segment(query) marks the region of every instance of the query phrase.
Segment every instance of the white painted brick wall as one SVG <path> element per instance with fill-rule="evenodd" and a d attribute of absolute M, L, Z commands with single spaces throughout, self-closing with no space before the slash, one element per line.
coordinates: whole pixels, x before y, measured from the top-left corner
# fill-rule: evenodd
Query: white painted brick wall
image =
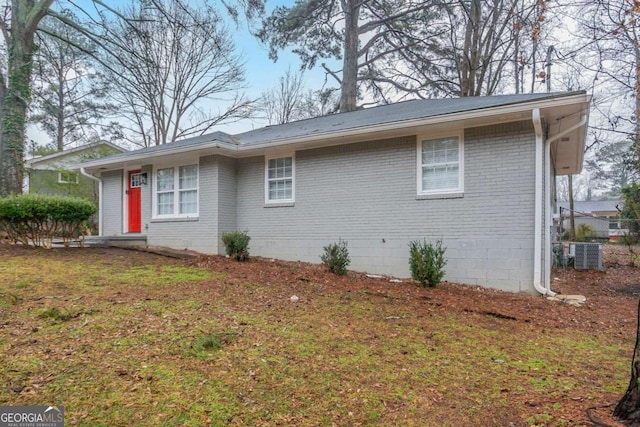
<path fill-rule="evenodd" d="M 531 124 L 524 122 L 465 130 L 465 192 L 463 198 L 435 200 L 416 200 L 416 139 L 411 137 L 311 150 L 297 151 L 296 156 L 296 201 L 293 207 L 270 208 L 264 206 L 264 159 L 260 157 L 239 160 L 238 177 L 238 227 L 250 231 L 252 254 L 276 258 L 317 262 L 324 246 L 341 238 L 348 241 L 352 269 L 408 277 L 408 243 L 413 239 L 443 240 L 448 260 L 446 280 L 488 286 L 513 291 L 533 291 L 534 136 Z"/>
<path fill-rule="evenodd" d="M 199 168 L 199 217 L 195 219 L 171 219 L 153 220 L 151 217 L 152 187 L 149 183 L 145 188 L 147 195 L 143 195 L 147 201 L 145 210 L 143 202 L 143 234 L 147 234 L 147 244 L 157 246 L 165 246 L 180 249 L 188 249 L 206 253 L 218 253 L 218 230 L 217 226 L 218 220 L 218 165 L 217 156 L 200 157 Z M 150 177 L 154 178 L 150 172 Z"/>
<path fill-rule="evenodd" d="M 235 160 L 218 156 L 200 158 L 199 217 L 197 221 L 151 221 L 152 184 L 143 187 L 143 234 L 147 234 L 149 244 L 192 249 L 207 253 L 224 253 L 219 235 L 226 231 L 245 230 L 251 235 L 250 254 L 281 259 L 318 262 L 324 246 L 340 239 L 347 240 L 351 258 L 351 269 L 408 278 L 408 243 L 414 239 L 433 241 L 442 238 L 447 251 L 446 280 L 513 291 L 533 292 L 534 132 L 530 122 L 466 129 L 464 152 L 465 192 L 462 198 L 419 200 L 416 196 L 416 138 L 410 137 L 351 144 L 296 152 L 295 206 L 267 207 L 264 202 L 264 157 L 260 156 Z M 122 171 L 103 174 L 105 202 L 105 234 L 120 234 L 122 217 Z M 152 180 L 151 166 L 144 167 Z"/>
<path fill-rule="evenodd" d="M 221 239 L 223 233 L 237 231 L 237 212 L 236 208 L 237 204 L 236 198 L 237 192 L 237 179 L 236 175 L 237 161 L 234 159 L 223 157 L 217 157 L 218 163 L 218 187 L 217 192 L 218 204 L 218 223 L 217 227 L 218 233 L 217 241 L 218 245 L 218 254 L 225 254 L 225 249 Z"/>

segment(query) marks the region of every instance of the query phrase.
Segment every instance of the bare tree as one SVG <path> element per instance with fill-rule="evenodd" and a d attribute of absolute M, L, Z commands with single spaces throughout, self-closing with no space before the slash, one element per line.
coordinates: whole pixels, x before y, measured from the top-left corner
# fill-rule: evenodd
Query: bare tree
<path fill-rule="evenodd" d="M 244 82 L 244 72 L 239 59 L 233 52 L 234 44 L 216 11 L 208 6 L 193 8 L 174 0 L 146 0 L 119 12 L 125 19 L 102 23 L 104 46 L 107 51 L 103 60 L 104 70 L 112 89 L 111 95 L 121 106 L 124 118 L 128 119 L 133 142 L 146 146 L 165 144 L 181 138 L 203 134 L 220 122 L 246 117 L 251 104 L 237 94 Z M 215 103 L 218 107 L 215 112 L 210 105 Z"/>
<path fill-rule="evenodd" d="M 271 45 L 271 57 L 276 59 L 278 50 L 288 47 L 301 56 L 304 66 L 311 67 L 326 58 L 342 61 L 341 69 L 322 63 L 322 68 L 338 82 L 341 94 L 340 111 L 356 109 L 358 100 L 388 103 L 407 97 L 458 96 L 475 96 L 509 92 L 524 92 L 524 80 L 538 83 L 544 78 L 543 68 L 536 66 L 545 52 L 539 46 L 543 37 L 542 27 L 547 15 L 547 0 L 415 0 L 411 1 L 341 0 L 304 0 L 291 7 L 279 7 L 265 20 L 258 36 Z M 531 72 L 531 78 L 524 76 L 525 67 Z"/>
<path fill-rule="evenodd" d="M 269 43 L 271 50 L 270 56 L 276 61 L 279 50 L 290 47 L 299 55 L 305 67 L 314 67 L 317 62 L 328 58 L 342 62 L 342 69 L 337 69 L 326 63 L 321 64 L 325 71 L 334 78 L 340 87 L 340 111 L 350 111 L 357 108 L 362 89 L 374 83 L 369 89 L 386 85 L 405 91 L 417 91 L 414 87 L 407 86 L 378 71 L 375 64 L 380 64 L 397 52 L 427 46 L 434 35 L 444 33 L 447 29 L 437 26 L 432 27 L 428 25 L 437 13 L 434 8 L 439 0 L 393 0 L 387 1 L 363 0 L 300 0 L 290 7 L 280 6 L 266 19 L 257 35 L 263 41 Z M 404 64 L 395 64 L 396 68 L 402 68 Z M 377 95 L 374 89 L 370 94 Z"/>
<path fill-rule="evenodd" d="M 305 91 L 302 71 L 295 75 L 290 69 L 280 78 L 277 86 L 263 93 L 257 107 L 263 112 L 270 124 L 283 124 L 293 121 L 333 114 L 339 110 L 339 95 L 337 90 L 331 89 L 313 91 L 309 89 Z"/>
<path fill-rule="evenodd" d="M 115 47 L 103 39 L 104 34 L 94 31 L 90 25 L 78 23 L 51 9 L 54 0 L 11 0 L 9 4 L 0 5 L 0 28 L 6 51 L 6 62 L 0 61 L 0 196 L 22 192 L 23 166 L 25 147 L 25 127 L 27 116 L 27 111 L 31 101 L 31 81 L 33 69 L 33 56 L 35 49 L 34 37 L 42 19 L 47 15 L 51 15 L 81 33 L 97 45 L 103 45 L 108 50 Z M 96 16 L 103 18 L 109 15 L 126 20 L 117 10 L 101 0 L 93 0 L 88 4 L 96 10 L 88 13 L 76 0 L 66 0 L 77 11 L 84 14 L 88 20 L 96 23 Z M 262 14 L 264 8 L 264 0 L 239 0 L 235 2 L 224 3 L 225 7 L 237 17 L 241 8 L 249 18 Z M 161 0 L 144 0 L 145 4 L 159 11 L 163 18 L 171 18 L 169 10 L 164 8 Z M 103 59 L 103 63 L 114 64 L 118 62 L 120 51 L 115 50 L 108 59 Z M 177 7 L 189 15 L 194 11 L 185 6 L 181 0 L 173 0 Z M 201 79 L 203 75 L 196 73 L 194 79 Z M 220 48 L 223 53 L 227 46 L 221 45 Z M 184 102 L 192 105 L 191 99 Z M 216 117 L 225 116 L 225 111 Z M 131 30 L 136 27 L 127 25 Z M 184 30 L 192 28 L 183 26 Z M 190 131 L 182 129 L 182 133 Z M 190 47 L 183 43 L 184 48 Z"/>
<path fill-rule="evenodd" d="M 606 85 L 606 90 L 598 94 L 609 102 L 594 105 L 602 113 L 606 120 L 598 129 L 614 135 L 609 142 L 618 145 L 624 137 L 628 140 L 631 147 L 628 158 L 628 164 L 636 176 L 624 177 L 630 181 L 638 178 L 640 169 L 640 2 L 624 0 L 591 0 L 577 3 L 576 7 L 580 10 L 579 28 L 585 39 L 584 45 L 590 49 L 580 58 L 586 70 L 593 72 L 599 85 Z M 631 366 L 631 374 L 628 389 L 615 408 L 613 414 L 628 425 L 640 425 L 640 391 L 638 387 L 640 379 L 640 325 L 639 323 Z M 631 205 L 627 199 L 624 205 Z M 640 321 L 640 305 L 638 313 Z M 630 190 L 634 187 L 625 187 Z"/>
<path fill-rule="evenodd" d="M 108 123 L 102 123 L 111 108 L 105 101 L 106 90 L 99 75 L 94 68 L 93 60 L 86 52 L 92 49 L 91 45 L 76 31 L 54 18 L 44 17 L 40 30 L 36 35 L 38 49 L 34 59 L 35 68 L 34 72 L 33 89 L 34 99 L 30 121 L 36 124 L 53 139 L 58 150 L 63 150 L 67 145 L 90 142 L 103 136 L 101 130 L 109 129 Z M 73 14 L 66 9 L 61 14 L 75 20 Z M 73 46 L 83 46 L 81 50 Z"/>
<path fill-rule="evenodd" d="M 263 112 L 271 125 L 287 123 L 299 119 L 308 117 L 303 109 L 302 103 L 304 98 L 304 82 L 302 73 L 293 74 L 289 68 L 284 76 L 280 77 L 279 81 L 277 86 L 262 93 L 261 99 L 258 104 L 258 108 Z"/>
<path fill-rule="evenodd" d="M 586 168 L 591 172 L 595 190 L 605 191 L 603 196 L 609 198 L 621 198 L 620 190 L 630 183 L 632 171 L 629 163 L 624 161 L 630 150 L 630 141 L 625 139 L 615 139 L 601 144 L 594 148 L 593 154 L 586 161 Z"/>
<path fill-rule="evenodd" d="M 632 143 L 631 159 L 636 173 L 640 172 L 640 144 L 638 138 L 640 131 L 640 8 L 637 2 L 623 0 L 593 0 L 576 3 L 573 8 L 578 9 L 577 20 L 584 47 L 576 54 L 576 60 L 580 62 L 584 71 L 594 74 L 594 84 L 595 100 L 593 108 L 598 115 L 605 119 L 600 123 L 595 123 L 593 128 L 599 131 L 604 131 L 607 138 L 615 142 L 626 138 Z"/>
<path fill-rule="evenodd" d="M 417 50 L 401 51 L 395 54 L 402 57 L 412 55 L 404 62 L 414 65 L 407 69 L 403 78 L 423 83 L 419 92 L 420 97 L 441 96 L 480 96 L 507 92 L 524 93 L 524 71 L 527 66 L 535 74 L 537 57 L 536 48 L 542 37 L 542 23 L 547 10 L 545 0 L 456 0 L 442 6 L 441 25 L 448 29 L 446 37 L 440 37 L 432 44 L 439 47 L 428 50 Z"/>
<path fill-rule="evenodd" d="M 315 91 L 309 90 L 304 94 L 302 101 L 302 109 L 305 113 L 307 118 L 324 116 L 337 113 L 339 111 L 340 101 L 340 92 L 334 89 L 324 89 Z"/>

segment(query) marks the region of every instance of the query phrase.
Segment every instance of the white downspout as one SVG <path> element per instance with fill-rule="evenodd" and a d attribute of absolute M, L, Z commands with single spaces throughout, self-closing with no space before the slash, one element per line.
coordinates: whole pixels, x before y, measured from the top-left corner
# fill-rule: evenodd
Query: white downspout
<path fill-rule="evenodd" d="M 543 253 L 543 241 L 542 237 L 543 227 L 543 179 L 548 182 L 548 176 L 543 178 L 543 163 L 546 163 L 546 149 L 540 113 L 540 109 L 533 109 L 532 113 L 532 117 L 535 133 L 535 181 L 534 212 L 534 265 L 533 284 L 536 291 L 543 295 L 555 296 L 555 294 L 547 285 L 547 279 L 542 283 L 542 258 L 547 259 L 548 255 Z M 548 204 L 545 208 L 549 209 Z"/>
<path fill-rule="evenodd" d="M 551 165 L 551 144 L 549 139 L 544 142 L 544 157 L 545 179 L 545 202 L 546 212 L 544 225 L 545 247 L 543 258 L 544 258 L 545 275 L 544 280 L 544 288 L 551 292 L 551 280 L 552 258 L 551 226 L 553 222 L 551 208 L 552 204 L 551 183 L 552 176 Z"/>
<path fill-rule="evenodd" d="M 81 174 L 93 180 L 98 182 L 99 197 L 98 201 L 99 207 L 98 205 L 99 221 L 99 235 L 102 236 L 103 234 L 103 205 L 102 207 L 103 199 L 103 183 L 101 179 L 87 172 L 83 166 L 80 169 Z"/>

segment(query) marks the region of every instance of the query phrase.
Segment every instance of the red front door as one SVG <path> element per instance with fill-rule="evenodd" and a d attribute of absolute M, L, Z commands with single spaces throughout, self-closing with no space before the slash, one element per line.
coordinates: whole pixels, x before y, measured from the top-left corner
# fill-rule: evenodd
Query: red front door
<path fill-rule="evenodd" d="M 128 232 L 135 233 L 141 232 L 141 193 L 142 175 L 139 170 L 137 170 L 128 172 L 128 188 L 127 192 L 128 206 Z"/>

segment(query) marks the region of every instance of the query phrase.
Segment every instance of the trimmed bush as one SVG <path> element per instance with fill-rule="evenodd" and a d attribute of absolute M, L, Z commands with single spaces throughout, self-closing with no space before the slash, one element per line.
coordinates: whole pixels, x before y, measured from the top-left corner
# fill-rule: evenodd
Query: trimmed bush
<path fill-rule="evenodd" d="M 421 287 L 434 287 L 439 284 L 445 274 L 444 267 L 447 262 L 444 256 L 447 249 L 442 247 L 442 240 L 437 240 L 435 244 L 428 243 L 424 239 L 422 243 L 418 240 L 410 242 L 410 257 L 409 261 L 412 278 L 420 283 Z"/>
<path fill-rule="evenodd" d="M 249 257 L 248 243 L 249 245 L 250 238 L 246 232 L 234 231 L 235 232 L 224 233 L 221 238 L 226 250 L 226 254 L 237 261 L 241 262 L 247 260 Z"/>
<path fill-rule="evenodd" d="M 97 211 L 96 206 L 88 200 L 70 197 L 30 194 L 10 196 L 0 199 L 0 224 L 11 240 L 28 245 L 39 246 L 50 248 L 54 237 L 62 238 L 67 246 L 72 240 L 81 238 L 87 228 L 87 223 Z"/>
<path fill-rule="evenodd" d="M 345 275 L 347 272 L 347 267 L 350 263 L 349 253 L 347 247 L 347 242 L 339 240 L 339 243 L 333 243 L 323 248 L 324 252 L 320 257 L 322 263 L 326 265 L 331 273 L 339 275 Z"/>

